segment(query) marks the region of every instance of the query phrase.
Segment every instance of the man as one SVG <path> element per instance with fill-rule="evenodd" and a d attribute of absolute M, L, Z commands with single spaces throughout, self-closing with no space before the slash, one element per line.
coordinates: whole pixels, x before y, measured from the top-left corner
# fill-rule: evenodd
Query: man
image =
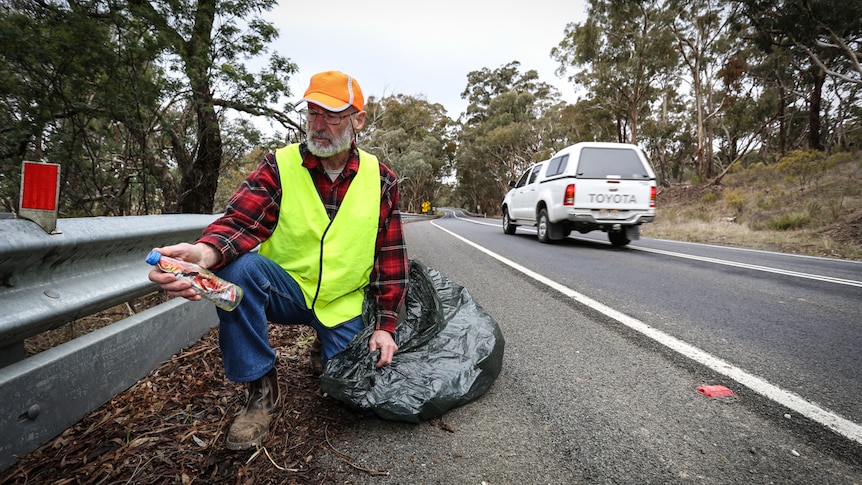
<path fill-rule="evenodd" d="M 215 270 L 218 275 L 244 289 L 243 299 L 234 311 L 217 310 L 220 320 L 219 339 L 227 379 L 248 383 L 248 402 L 227 433 L 226 446 L 230 449 L 247 449 L 261 444 L 267 436 L 273 415 L 280 411 L 280 395 L 275 366 L 276 354 L 268 342 L 268 322 L 283 324 L 305 324 L 314 327 L 321 344 L 321 365 L 345 347 L 363 327 L 362 304 L 366 289 L 377 303 L 376 328 L 368 343 L 370 351 L 379 351 L 378 368 L 390 364 L 397 348 L 393 338 L 399 308 L 403 304 L 407 285 L 408 263 L 398 207 L 399 198 L 395 174 L 375 157 L 355 147 L 355 133 L 365 124 L 364 98 L 357 80 L 341 72 L 329 71 L 314 75 L 302 101 L 307 102 L 307 142 L 288 146 L 268 154 L 232 197 L 223 216 L 207 227 L 198 242 L 157 248 L 163 255 L 179 258 Z M 200 300 L 188 283 L 154 269 L 148 276 L 171 295 Z"/>

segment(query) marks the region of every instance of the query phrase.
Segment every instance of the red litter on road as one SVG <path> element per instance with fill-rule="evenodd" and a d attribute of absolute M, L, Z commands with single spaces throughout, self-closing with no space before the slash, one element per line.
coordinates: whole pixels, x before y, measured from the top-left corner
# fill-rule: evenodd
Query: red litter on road
<path fill-rule="evenodd" d="M 698 392 L 706 396 L 714 399 L 731 398 L 736 398 L 732 390 L 724 386 L 720 385 L 713 385 L 711 386 L 698 386 L 696 389 Z"/>

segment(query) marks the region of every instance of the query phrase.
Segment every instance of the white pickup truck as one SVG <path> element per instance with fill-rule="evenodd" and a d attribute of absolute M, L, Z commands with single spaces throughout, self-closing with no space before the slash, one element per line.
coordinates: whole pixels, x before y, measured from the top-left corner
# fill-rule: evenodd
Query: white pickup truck
<path fill-rule="evenodd" d="M 539 241 L 546 243 L 566 238 L 573 230 L 583 233 L 600 230 L 607 233 L 612 246 L 624 246 L 632 240 L 639 239 L 639 225 L 654 221 L 656 210 L 656 188 L 655 175 L 642 150 L 635 145 L 621 143 L 581 142 L 561 150 L 550 159 L 533 165 L 517 180 L 509 183 L 510 188 L 502 203 L 503 230 L 505 234 L 515 234 L 518 225 L 536 226 Z"/>

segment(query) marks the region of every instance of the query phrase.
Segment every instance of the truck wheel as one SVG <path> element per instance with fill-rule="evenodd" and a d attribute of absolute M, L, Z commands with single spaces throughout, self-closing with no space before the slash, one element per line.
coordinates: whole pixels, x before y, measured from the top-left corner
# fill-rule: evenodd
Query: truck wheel
<path fill-rule="evenodd" d="M 543 243 L 549 243 L 552 241 L 550 237 L 551 225 L 552 223 L 549 221 L 546 209 L 541 209 L 538 216 L 537 225 L 537 232 L 538 240 Z"/>
<path fill-rule="evenodd" d="M 504 208 L 503 211 L 503 230 L 505 234 L 510 235 L 515 234 L 517 225 L 513 224 L 508 214 L 508 210 Z"/>
<path fill-rule="evenodd" d="M 627 245 L 630 241 L 626 236 L 625 231 L 612 231 L 608 233 L 609 240 L 613 247 L 622 247 Z"/>

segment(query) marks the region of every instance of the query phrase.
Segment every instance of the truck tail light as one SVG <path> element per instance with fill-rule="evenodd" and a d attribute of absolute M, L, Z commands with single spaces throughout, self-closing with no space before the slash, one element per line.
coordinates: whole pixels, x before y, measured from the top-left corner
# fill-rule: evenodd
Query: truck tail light
<path fill-rule="evenodd" d="M 651 187 L 650 196 L 650 208 L 655 208 L 656 206 L 656 202 L 657 190 L 655 186 Z"/>
<path fill-rule="evenodd" d="M 570 184 L 566 187 L 565 191 L 563 205 L 570 206 L 574 206 L 575 196 L 575 184 Z"/>

